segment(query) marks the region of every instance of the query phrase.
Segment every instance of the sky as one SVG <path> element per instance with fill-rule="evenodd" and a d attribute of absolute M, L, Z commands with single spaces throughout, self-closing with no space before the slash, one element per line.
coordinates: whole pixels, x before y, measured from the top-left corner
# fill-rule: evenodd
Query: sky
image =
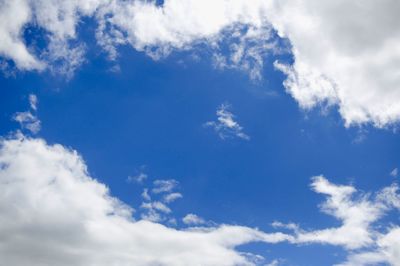
<path fill-rule="evenodd" d="M 31 266 L 228 265 L 301 266 L 339 265 L 343 266 L 400 265 L 399 181 L 400 59 L 399 2 L 394 0 L 373 1 L 261 0 L 167 0 L 163 1 L 77 0 L 0 0 L 0 266 Z"/>

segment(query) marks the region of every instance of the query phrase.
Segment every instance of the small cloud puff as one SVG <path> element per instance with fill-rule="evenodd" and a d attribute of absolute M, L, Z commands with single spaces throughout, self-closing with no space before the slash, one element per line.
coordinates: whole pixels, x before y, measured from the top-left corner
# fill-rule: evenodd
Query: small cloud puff
<path fill-rule="evenodd" d="M 212 127 L 221 139 L 233 138 L 235 137 L 240 138 L 246 140 L 250 140 L 249 136 L 243 132 L 243 127 L 239 125 L 239 123 L 235 120 L 235 116 L 230 110 L 232 105 L 228 104 L 223 104 L 217 109 L 216 113 L 217 117 L 217 121 L 209 121 L 204 124 L 205 127 Z"/>
<path fill-rule="evenodd" d="M 30 93 L 29 98 L 30 110 L 28 111 L 22 112 L 18 112 L 13 115 L 13 120 L 19 123 L 21 128 L 24 129 L 28 130 L 29 132 L 33 134 L 37 134 L 41 129 L 41 122 L 36 115 L 37 107 L 38 100 L 36 95 Z"/>
<path fill-rule="evenodd" d="M 182 222 L 187 225 L 198 225 L 206 223 L 204 219 L 200 217 L 195 214 L 190 213 L 186 215 L 186 216 L 182 218 Z"/>

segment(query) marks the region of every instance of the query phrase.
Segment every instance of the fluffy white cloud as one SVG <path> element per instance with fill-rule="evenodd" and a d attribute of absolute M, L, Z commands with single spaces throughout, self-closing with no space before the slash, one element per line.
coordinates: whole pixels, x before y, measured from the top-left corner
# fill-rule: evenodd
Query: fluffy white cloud
<path fill-rule="evenodd" d="M 77 67 L 84 62 L 84 45 L 72 45 L 70 41 L 76 38 L 76 28 L 80 21 L 82 16 L 92 16 L 98 7 L 110 1 L 98 0 L 81 1 L 77 0 L 62 1 L 58 0 L 21 0 L 11 1 L 1 0 L 0 5 L 0 54 L 7 58 L 12 59 L 18 68 L 24 70 L 42 70 L 47 67 L 53 71 L 70 76 Z M 23 32 L 27 26 L 34 26 L 44 30 L 44 36 L 40 36 L 49 42 L 47 46 L 43 51 L 37 51 L 38 47 L 32 46 L 28 47 L 23 36 Z"/>
<path fill-rule="evenodd" d="M 205 123 L 204 126 L 208 127 L 212 127 L 221 139 L 225 139 L 229 138 L 236 137 L 246 140 L 248 140 L 251 138 L 243 132 L 243 127 L 239 125 L 239 124 L 235 119 L 235 115 L 230 111 L 231 107 L 229 104 L 223 104 L 217 109 L 216 113 L 217 117 L 217 121 L 210 121 Z"/>
<path fill-rule="evenodd" d="M 205 221 L 204 219 L 200 217 L 195 214 L 190 213 L 188 214 L 182 218 L 183 223 L 189 225 L 200 225 L 205 223 Z"/>
<path fill-rule="evenodd" d="M 327 243 L 335 245 L 341 245 L 349 249 L 354 249 L 368 246 L 374 243 L 375 239 L 375 233 L 371 225 L 379 219 L 380 219 L 387 209 L 387 206 L 380 200 L 371 200 L 366 197 L 355 198 L 356 189 L 352 186 L 337 185 L 330 183 L 327 179 L 322 176 L 313 177 L 312 187 L 315 192 L 327 195 L 327 200 L 321 205 L 322 211 L 340 220 L 342 224 L 340 227 L 329 228 L 320 230 L 308 231 L 310 232 L 299 230 L 297 240 L 300 242 L 314 242 Z"/>
<path fill-rule="evenodd" d="M 16 266 L 71 265 L 122 265 L 253 265 L 245 256 L 234 250 L 236 246 L 250 242 L 257 241 L 272 243 L 290 240 L 292 237 L 279 233 L 267 234 L 249 227 L 223 225 L 218 227 L 196 229 L 183 231 L 170 228 L 163 225 L 142 220 L 134 222 L 131 208 L 110 195 L 106 186 L 91 178 L 88 174 L 86 165 L 76 151 L 69 150 L 60 145 L 49 145 L 40 139 L 17 138 L 8 140 L 2 139 L 0 145 L 0 254 L 2 266 L 12 265 Z"/>
<path fill-rule="evenodd" d="M 397 15 L 400 5 L 396 0 L 375 1 L 371 0 L 360 2 L 336 1 L 332 2 L 313 0 L 275 1 L 202 1 L 188 0 L 184 1 L 166 0 L 162 8 L 148 3 L 137 3 L 124 13 L 128 15 L 110 19 L 111 23 L 128 32 L 129 39 L 136 49 L 142 50 L 148 47 L 157 47 L 162 53 L 173 48 L 183 48 L 199 40 L 206 39 L 212 43 L 216 36 L 229 26 L 244 24 L 259 30 L 266 25 L 271 25 L 282 38 L 287 38 L 291 42 L 295 63 L 291 66 L 276 62 L 276 66 L 288 75 L 285 85 L 288 91 L 300 104 L 303 108 L 310 108 L 324 103 L 338 105 L 339 111 L 347 125 L 372 122 L 376 126 L 381 127 L 400 120 L 400 75 L 398 70 L 400 65 L 400 35 L 398 28 L 400 24 Z M 242 56 L 243 49 L 240 44 L 233 55 L 233 62 Z M 266 33 L 256 38 L 268 42 L 270 34 Z"/>
<path fill-rule="evenodd" d="M 13 60 L 18 67 L 22 69 L 43 69 L 44 65 L 32 55 L 24 43 L 22 36 L 23 27 L 31 20 L 32 14 L 29 4 L 25 0 L 7 1 L 0 1 L 0 54 Z"/>
<path fill-rule="evenodd" d="M 274 243 L 285 241 L 291 243 L 317 243 L 339 245 L 350 251 L 346 262 L 340 265 L 373 265 L 377 263 L 388 263 L 395 266 L 399 265 L 400 230 L 399 226 L 376 226 L 385 213 L 394 209 L 400 210 L 400 199 L 399 188 L 395 184 L 385 188 L 375 194 L 359 194 L 353 186 L 332 184 L 322 176 L 314 177 L 312 184 L 313 191 L 327 195 L 327 199 L 321 206 L 322 210 L 340 220 L 342 224 L 338 227 L 320 229 L 311 231 L 301 229 L 299 225 L 274 222 L 273 227 L 289 229 L 293 233 L 266 233 L 249 227 L 224 225 L 190 228 L 186 230 L 173 229 L 159 223 L 146 220 L 135 221 L 133 217 L 133 209 L 110 195 L 107 187 L 89 176 L 86 165 L 76 151 L 67 149 L 60 145 L 48 145 L 43 140 L 20 137 L 0 140 L 0 248 L 1 266 L 11 265 L 20 266 L 28 264 L 33 266 L 46 265 L 152 265 L 156 264 L 163 265 L 253 265 L 257 256 L 236 251 L 236 246 L 256 241 Z M 170 208 L 160 201 L 142 203 L 142 208 L 154 211 L 155 215 L 171 213 Z M 204 219 L 190 213 L 182 219 L 185 224 L 199 225 Z M 171 217 L 167 222 L 177 222 Z"/>
<path fill-rule="evenodd" d="M 348 260 L 346 262 L 336 265 L 339 266 L 357 266 L 376 265 L 380 264 L 385 263 L 395 266 L 400 266 L 400 227 L 395 227 L 391 229 L 385 234 L 382 234 L 378 239 L 376 243 L 377 248 L 373 251 L 368 251 L 355 253 L 349 256 Z"/>
<path fill-rule="evenodd" d="M 268 19 L 281 36 L 289 39 L 293 47 L 292 51 L 295 58 L 294 66 L 285 66 L 277 64 L 278 68 L 284 71 L 288 76 L 285 86 L 302 107 L 310 108 L 323 102 L 330 104 L 337 104 L 340 112 L 347 125 L 371 122 L 376 126 L 380 127 L 398 121 L 400 117 L 400 91 L 399 87 L 400 39 L 398 13 L 400 2 L 392 0 L 375 1 L 371 0 L 361 1 L 336 1 L 297 0 L 293 1 L 271 1 L 268 10 Z"/>
<path fill-rule="evenodd" d="M 260 78 L 266 54 L 279 50 L 273 41 L 272 29 L 276 30 L 281 38 L 288 38 L 295 61 L 292 65 L 282 62 L 275 62 L 275 66 L 287 75 L 285 83 L 287 90 L 299 103 L 302 108 L 309 109 L 322 104 L 337 105 L 346 125 L 370 123 L 380 128 L 400 120 L 400 91 L 399 86 L 400 44 L 399 22 L 397 15 L 400 5 L 397 0 L 367 0 L 362 2 L 303 0 L 285 1 L 241 0 L 166 0 L 160 7 L 152 1 L 94 0 L 87 1 L 29 0 L 3 1 L 0 5 L 0 54 L 14 61 L 20 69 L 42 69 L 47 65 L 53 70 L 69 75 L 83 62 L 84 45 L 71 43 L 76 37 L 76 29 L 83 16 L 95 17 L 99 25 L 96 35 L 98 43 L 109 52 L 111 58 L 116 58 L 118 45 L 127 44 L 156 58 L 166 55 L 173 50 L 191 49 L 200 43 L 205 43 L 214 50 L 213 54 L 217 66 L 247 70 L 254 79 Z M 45 51 L 38 53 L 34 47 L 27 47 L 22 36 L 24 29 L 30 23 L 45 30 L 49 44 Z M 229 55 L 220 50 L 221 39 L 227 42 Z"/>
<path fill-rule="evenodd" d="M 383 189 L 377 193 L 373 198 L 371 194 L 354 195 L 358 191 L 352 186 L 334 185 L 322 176 L 318 176 L 313 179 L 312 187 L 317 193 L 321 193 L 328 196 L 327 200 L 321 205 L 322 211 L 333 216 L 341 221 L 342 225 L 338 227 L 328 228 L 320 230 L 308 231 L 301 230 L 298 225 L 292 224 L 283 224 L 276 221 L 273 225 L 276 227 L 283 227 L 294 231 L 296 238 L 294 242 L 301 243 L 319 243 L 337 245 L 343 246 L 350 251 L 347 261 L 337 265 L 344 266 L 357 266 L 376 265 L 380 263 L 385 263 L 396 266 L 400 265 L 400 226 L 390 225 L 385 227 L 378 223 L 386 213 L 395 209 L 400 210 L 400 195 L 398 186 L 394 184 Z"/>

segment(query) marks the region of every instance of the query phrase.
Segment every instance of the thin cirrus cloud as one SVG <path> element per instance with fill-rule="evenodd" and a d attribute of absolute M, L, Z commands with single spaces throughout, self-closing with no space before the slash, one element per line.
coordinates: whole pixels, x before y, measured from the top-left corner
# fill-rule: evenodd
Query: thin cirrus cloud
<path fill-rule="evenodd" d="M 256 254 L 250 254 L 237 251 L 235 247 L 252 242 L 302 244 L 327 244 L 343 247 L 348 253 L 346 260 L 339 265 L 368 265 L 380 263 L 387 263 L 397 266 L 400 260 L 400 227 L 381 220 L 388 211 L 400 210 L 400 198 L 398 185 L 394 184 L 383 189 L 374 194 L 365 194 L 358 192 L 354 186 L 333 184 L 322 176 L 313 177 L 311 187 L 314 191 L 328 197 L 321 206 L 321 210 L 339 220 L 341 224 L 337 227 L 313 230 L 305 230 L 296 224 L 272 223 L 275 229 L 283 228 L 288 233 L 276 232 L 268 233 L 244 226 L 222 225 L 214 226 L 194 227 L 183 230 L 168 227 L 160 223 L 143 219 L 135 220 L 132 208 L 110 195 L 108 188 L 89 176 L 87 167 L 78 153 L 57 144 L 49 145 L 44 140 L 29 138 L 20 135 L 7 139 L 2 139 L 0 145 L 0 249 L 1 265 L 53 265 L 57 266 L 70 265 L 201 265 L 254 265 L 261 257 Z M 170 209 L 162 202 L 152 201 L 147 207 L 169 214 Z M 183 218 L 186 224 L 199 225 L 202 218 L 192 214 Z"/>
<path fill-rule="evenodd" d="M 93 17 L 98 23 L 96 36 L 97 43 L 107 51 L 111 60 L 118 56 L 118 46 L 129 44 L 136 50 L 143 51 L 155 58 L 168 55 L 171 51 L 192 49 L 199 43 L 206 43 L 214 50 L 213 55 L 217 66 L 236 68 L 248 71 L 253 78 L 261 78 L 266 54 L 289 49 L 294 57 L 294 63 L 275 61 L 274 66 L 288 76 L 283 85 L 303 109 L 310 109 L 320 105 L 337 106 L 346 126 L 370 123 L 377 127 L 384 127 L 400 121 L 400 100 L 399 77 L 400 39 L 398 14 L 399 2 L 395 0 L 372 1 L 368 0 L 362 2 L 303 0 L 288 1 L 206 0 L 167 0 L 160 6 L 151 1 L 139 1 L 101 0 L 81 1 L 18 0 L 2 2 L 0 6 L 0 54 L 14 62 L 20 70 L 42 70 L 48 68 L 71 76 L 74 70 L 84 62 L 84 41 L 79 39 L 76 32 L 82 17 Z M 23 32 L 27 24 L 45 29 L 48 45 L 43 51 L 35 52 L 34 47 L 28 47 L 23 37 Z M 290 47 L 282 47 L 274 41 L 274 31 L 280 38 L 289 40 Z M 221 53 L 218 45 L 221 40 L 228 42 L 230 49 L 229 55 Z M 229 34 L 234 37 L 225 39 Z"/>

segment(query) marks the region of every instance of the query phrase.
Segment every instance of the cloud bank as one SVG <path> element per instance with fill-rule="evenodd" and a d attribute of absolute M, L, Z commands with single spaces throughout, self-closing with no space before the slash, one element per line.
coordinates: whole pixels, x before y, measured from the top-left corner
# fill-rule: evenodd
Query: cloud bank
<path fill-rule="evenodd" d="M 224 225 L 216 227 L 179 230 L 167 227 L 161 224 L 143 220 L 134 221 L 131 208 L 110 195 L 107 187 L 89 176 L 84 162 L 77 152 L 65 148 L 60 145 L 49 145 L 40 139 L 18 139 L 1 140 L 0 149 L 0 248 L 1 266 L 50 265 L 97 265 L 245 265 L 253 265 L 246 256 L 235 250 L 236 246 L 255 241 L 273 243 L 290 240 L 290 236 L 279 233 L 268 234 L 249 227 Z"/>
<path fill-rule="evenodd" d="M 328 244 L 342 247 L 349 252 L 347 260 L 340 265 L 372 265 L 378 263 L 387 263 L 397 266 L 400 260 L 400 227 L 393 224 L 383 226 L 382 219 L 389 211 L 400 210 L 400 197 L 398 185 L 394 184 L 383 189 L 374 194 L 365 194 L 358 192 L 354 186 L 332 184 L 323 176 L 314 177 L 311 186 L 314 191 L 327 197 L 320 210 L 339 220 L 341 224 L 337 227 L 312 230 L 305 230 L 296 224 L 272 223 L 275 229 L 283 228 L 289 233 L 277 232 L 268 233 L 252 228 L 235 225 L 211 225 L 181 229 L 171 228 L 150 219 L 135 220 L 133 209 L 110 195 L 108 188 L 91 177 L 83 160 L 77 152 L 58 145 L 49 145 L 44 140 L 27 138 L 20 135 L 10 139 L 0 139 L 0 248 L 1 266 L 46 265 L 60 266 L 67 265 L 214 265 L 254 265 L 258 255 L 239 252 L 235 247 L 252 242 L 263 242 L 271 244 L 283 242 L 294 244 Z M 158 201 L 145 200 L 141 208 L 155 210 L 159 213 L 170 213 L 168 206 Z M 203 219 L 192 213 L 182 218 L 185 225 L 198 226 L 205 223 Z M 165 185 L 175 183 L 171 180 L 159 181 L 154 184 L 159 188 L 169 188 L 161 192 L 170 192 L 173 187 Z"/>

